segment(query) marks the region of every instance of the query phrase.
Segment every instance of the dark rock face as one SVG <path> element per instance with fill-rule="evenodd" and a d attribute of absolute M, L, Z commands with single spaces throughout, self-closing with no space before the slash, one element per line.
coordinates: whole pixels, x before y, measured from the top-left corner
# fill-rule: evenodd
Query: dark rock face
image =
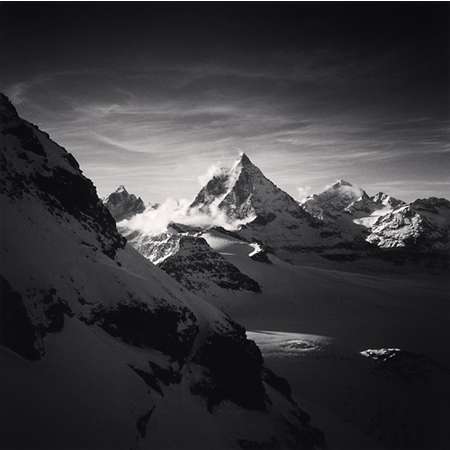
<path fill-rule="evenodd" d="M 160 263 L 159 267 L 173 277 L 187 288 L 195 291 L 207 288 L 209 283 L 213 283 L 222 288 L 236 290 L 246 290 L 254 292 L 260 292 L 261 290 L 258 283 L 243 273 L 236 267 L 227 261 L 223 256 L 211 249 L 207 243 L 203 238 L 190 236 L 174 236 L 173 238 L 178 240 L 178 249 Z"/>
<path fill-rule="evenodd" d="M 41 354 L 36 347 L 36 343 L 38 336 L 34 327 L 28 315 L 27 310 L 19 293 L 14 292 L 7 280 L 0 276 L 0 344 L 19 354 L 26 359 L 35 360 L 40 359 Z"/>
<path fill-rule="evenodd" d="M 117 190 L 104 199 L 104 203 L 116 221 L 118 222 L 122 220 L 127 219 L 137 214 L 141 213 L 146 209 L 143 200 L 139 197 L 137 197 L 133 194 L 129 194 L 124 186 L 120 186 Z"/>
<path fill-rule="evenodd" d="M 103 252 L 113 259 L 117 249 L 124 247 L 126 240 L 116 231 L 115 222 L 107 210 L 98 199 L 95 188 L 91 181 L 83 177 L 65 171 L 61 169 L 54 168 L 51 176 L 44 176 L 37 173 L 34 179 L 37 186 L 45 197 L 44 199 L 51 205 L 56 198 L 62 208 L 79 220 L 88 222 L 90 227 L 98 231 L 102 247 Z"/>
<path fill-rule="evenodd" d="M 276 219 L 276 215 L 272 213 L 268 213 L 266 214 L 260 214 L 254 219 L 253 224 L 256 225 L 266 225 Z"/>
<path fill-rule="evenodd" d="M 271 386 L 271 387 L 279 392 L 286 398 L 293 402 L 292 397 L 292 391 L 290 386 L 287 380 L 275 374 L 274 372 L 267 368 L 264 369 L 263 377 L 264 381 Z M 309 421 L 310 419 L 309 415 L 306 414 L 302 417 L 303 421 Z"/>
<path fill-rule="evenodd" d="M 0 192 L 6 192 L 10 198 L 21 198 L 24 193 L 33 194 L 38 196 L 47 203 L 51 211 L 60 216 L 64 213 L 70 214 L 87 227 L 96 231 L 101 250 L 113 259 L 117 249 L 124 247 L 126 241 L 117 231 L 114 220 L 99 200 L 93 183 L 83 176 L 75 159 L 61 147 L 50 140 L 48 136 L 33 125 L 20 118 L 12 105 L 4 95 L 0 99 L 0 131 L 7 139 L 15 139 L 17 143 L 14 147 L 0 156 L 0 169 L 3 174 L 0 184 Z M 13 161 L 16 157 L 23 161 L 23 173 L 18 173 L 17 165 Z M 53 149 L 52 154 L 47 154 L 43 144 L 43 140 Z M 61 164 L 55 166 L 54 161 L 55 156 Z"/>
<path fill-rule="evenodd" d="M 291 442 L 289 448 L 317 449 L 326 447 L 323 433 L 309 425 L 310 416 L 299 408 L 293 400 L 291 394 L 291 390 L 288 382 L 263 366 L 263 359 L 259 349 L 254 342 L 246 338 L 244 329 L 238 325 L 231 322 L 235 331 L 225 334 L 213 334 L 209 336 L 206 342 L 194 357 L 194 361 L 207 369 L 200 381 L 191 385 L 191 392 L 205 398 L 209 411 L 214 412 L 215 407 L 224 401 L 230 401 L 246 409 L 263 412 L 270 409 L 271 401 L 266 390 L 266 386 L 270 386 L 290 402 L 295 424 L 286 418 L 282 421 L 285 428 L 285 434 Z M 265 441 L 258 441 L 243 439 L 237 440 L 242 449 L 280 449 L 285 447 L 277 438 L 273 437 Z"/>
<path fill-rule="evenodd" d="M 199 192 L 191 205 L 192 208 L 197 208 L 204 209 L 205 204 L 209 203 L 209 198 L 213 196 L 214 197 L 221 196 L 226 193 L 226 183 L 228 179 L 227 174 L 223 174 L 217 175 L 210 179 L 204 188 Z"/>
<path fill-rule="evenodd" d="M 130 364 L 130 367 L 149 387 L 157 392 L 162 396 L 164 396 L 163 389 L 162 385 L 167 386 L 171 384 L 176 384 L 180 382 L 182 378 L 180 372 L 176 371 L 171 368 L 169 369 L 165 369 L 150 361 L 149 362 L 149 368 L 144 370 L 145 369 L 137 368 Z"/>
<path fill-rule="evenodd" d="M 88 324 L 96 324 L 113 337 L 119 338 L 131 345 L 143 348 L 153 348 L 169 355 L 176 360 L 183 361 L 190 350 L 198 330 L 195 317 L 188 309 L 178 309 L 166 307 L 150 310 L 146 304 L 135 301 L 127 303 L 121 303 L 109 309 L 101 305 L 93 308 L 89 318 L 85 319 Z M 179 324 L 186 321 L 191 324 L 182 333 L 178 328 Z"/>
<path fill-rule="evenodd" d="M 41 333 L 52 332 L 59 332 L 63 330 L 65 320 L 65 316 L 73 317 L 73 313 L 67 303 L 56 295 L 56 289 L 51 289 L 47 292 L 44 291 L 41 299 L 41 303 L 43 306 L 43 311 L 45 316 L 46 322 L 45 326 L 41 325 L 39 327 Z"/>
<path fill-rule="evenodd" d="M 65 316 L 73 316 L 72 312 L 65 302 L 56 296 L 56 290 L 44 291 L 36 290 L 33 294 L 38 306 L 35 312 L 39 312 L 33 321 L 29 315 L 25 301 L 19 293 L 14 291 L 6 279 L 0 275 L 0 344 L 19 354 L 23 357 L 30 360 L 39 360 L 45 353 L 43 339 L 47 333 L 53 333 L 62 331 L 64 324 Z"/>
<path fill-rule="evenodd" d="M 139 417 L 136 423 L 136 425 L 139 435 L 141 438 L 145 438 L 146 434 L 146 430 L 148 423 L 155 408 L 156 407 L 153 407 L 147 412 L 143 415 Z"/>
<path fill-rule="evenodd" d="M 266 395 L 262 380 L 263 360 L 259 349 L 254 342 L 246 339 L 244 330 L 236 325 L 236 333 L 225 335 L 212 334 L 207 340 L 195 357 L 194 361 L 207 368 L 209 373 L 207 378 L 201 382 L 192 386 L 192 392 L 205 397 L 210 411 L 224 400 L 229 400 L 247 409 L 266 410 Z"/>
<path fill-rule="evenodd" d="M 22 157 L 26 160 L 26 153 L 31 152 L 39 156 L 44 156 L 45 158 L 46 154 L 42 145 L 33 132 L 32 128 L 29 127 L 22 121 L 18 119 L 7 123 L 3 130 L 3 134 L 8 134 L 17 137 L 18 140 L 22 149 L 26 152 L 22 153 Z"/>

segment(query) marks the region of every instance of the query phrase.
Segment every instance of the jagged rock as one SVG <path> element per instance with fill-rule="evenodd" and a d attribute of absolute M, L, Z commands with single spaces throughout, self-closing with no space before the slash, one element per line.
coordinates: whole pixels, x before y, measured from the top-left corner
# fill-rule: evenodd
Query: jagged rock
<path fill-rule="evenodd" d="M 176 241 L 176 246 L 173 246 L 171 250 L 159 264 L 161 268 L 190 290 L 199 291 L 210 289 L 212 284 L 224 289 L 239 290 L 246 290 L 256 292 L 262 291 L 259 284 L 241 271 L 208 245 L 204 238 L 200 237 L 177 235 L 172 235 L 171 239 Z"/>
<path fill-rule="evenodd" d="M 144 201 L 139 197 L 137 197 L 133 194 L 129 194 L 125 187 L 121 185 L 112 193 L 103 199 L 103 202 L 117 222 L 128 219 L 137 214 L 142 213 L 145 209 Z"/>
<path fill-rule="evenodd" d="M 450 201 L 432 197 L 427 199 L 420 199 L 406 205 L 402 205 L 377 219 L 373 225 L 367 240 L 382 249 L 401 249 L 416 253 L 437 253 L 446 254 L 450 253 Z"/>
<path fill-rule="evenodd" d="M 15 109 L 5 96 L 1 96 L 0 101 L 3 105 L 0 111 L 0 131 L 2 151 L 0 155 L 0 170 L 3 175 L 0 179 L 0 192 L 12 199 L 24 199 L 34 196 L 45 202 L 56 221 L 63 221 L 63 214 L 69 215 L 87 230 L 92 230 L 95 241 L 94 245 L 110 257 L 114 257 L 117 250 L 123 248 L 126 240 L 117 232 L 114 221 L 107 209 L 103 207 L 97 196 L 96 190 L 92 182 L 83 176 L 75 159 L 61 147 L 49 139 L 48 135 L 40 131 L 36 126 L 29 123 L 19 117 Z"/>

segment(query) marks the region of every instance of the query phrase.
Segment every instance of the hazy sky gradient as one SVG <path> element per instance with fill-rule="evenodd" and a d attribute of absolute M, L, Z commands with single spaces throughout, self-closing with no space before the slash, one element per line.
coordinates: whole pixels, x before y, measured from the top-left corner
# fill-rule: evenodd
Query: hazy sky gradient
<path fill-rule="evenodd" d="M 0 4 L 0 32 L 3 66 L 0 72 L 0 87 L 16 105 L 20 114 L 51 134 L 54 139 L 73 153 L 103 196 L 122 183 L 148 201 L 161 201 L 168 197 L 193 199 L 199 188 L 198 178 L 213 164 L 229 164 L 244 150 L 270 179 L 296 197 L 319 190 L 338 178 L 346 178 L 372 193 L 382 190 L 406 200 L 433 195 L 450 197 L 448 5 L 315 5 L 167 6 L 143 4 L 10 5 Z"/>

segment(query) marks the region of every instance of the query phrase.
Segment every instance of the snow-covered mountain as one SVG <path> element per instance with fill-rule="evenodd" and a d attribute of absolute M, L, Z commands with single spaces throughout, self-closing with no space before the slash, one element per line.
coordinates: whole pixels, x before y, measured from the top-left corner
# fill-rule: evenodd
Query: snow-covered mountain
<path fill-rule="evenodd" d="M 337 226 L 346 227 L 351 227 L 352 222 L 365 228 L 369 228 L 379 216 L 383 215 L 404 204 L 404 202 L 381 192 L 370 197 L 365 190 L 347 181 L 341 179 L 326 188 L 318 194 L 314 194 L 305 199 L 302 203 L 303 208 L 315 217 L 327 224 L 332 225 L 340 221 L 348 222 L 347 224 L 341 223 Z M 360 227 L 354 227 L 353 232 L 363 232 L 364 230 Z"/>
<path fill-rule="evenodd" d="M 344 180 L 339 180 L 318 194 L 313 194 L 302 203 L 303 207 L 314 216 L 343 236 L 347 236 L 353 239 L 363 239 L 372 246 L 363 250 L 368 251 L 377 249 L 377 255 L 391 255 L 390 250 L 400 250 L 419 254 L 440 253 L 448 253 L 449 247 L 449 200 L 433 198 L 418 200 L 409 204 L 381 192 L 370 196 L 362 189 Z"/>
<path fill-rule="evenodd" d="M 130 244 L 144 256 L 162 269 L 190 290 L 210 294 L 218 288 L 236 290 L 247 290 L 259 293 L 260 287 L 257 283 L 238 269 L 217 252 L 213 250 L 201 236 L 203 230 L 178 224 L 170 224 L 167 231 L 156 235 L 129 230 L 125 225 L 120 225 L 119 228 Z"/>
<path fill-rule="evenodd" d="M 248 222 L 256 220 L 261 223 L 268 223 L 274 220 L 276 214 L 281 212 L 295 219 L 303 219 L 307 221 L 311 218 L 301 210 L 294 199 L 264 176 L 260 169 L 253 164 L 244 152 L 230 169 L 212 177 L 200 191 L 192 203 L 190 208 L 198 208 L 203 211 L 207 211 L 212 208 L 216 208 L 225 212 L 230 221 L 241 220 Z"/>
<path fill-rule="evenodd" d="M 115 191 L 103 199 L 103 202 L 117 222 L 131 217 L 144 211 L 145 207 L 143 200 L 141 198 L 129 193 L 123 185 L 120 185 Z"/>
<path fill-rule="evenodd" d="M 315 217 L 323 221 L 330 222 L 341 216 L 353 203 L 358 201 L 364 203 L 368 201 L 369 197 L 365 191 L 358 187 L 344 180 L 340 179 L 330 186 L 326 187 L 322 192 L 307 197 L 302 203 L 303 208 Z"/>
<path fill-rule="evenodd" d="M 322 434 L 308 425 L 308 417 L 292 400 L 287 383 L 265 368 L 258 347 L 246 338 L 244 329 L 227 316 L 189 292 L 133 249 L 117 231 L 114 220 L 97 195 L 94 185 L 82 173 L 75 159 L 35 126 L 21 119 L 7 97 L 0 95 L 0 273 L 1 291 L 0 324 L 0 398 L 1 440 L 3 448 L 81 448 L 85 449 L 190 448 L 236 449 L 266 447 L 312 449 L 323 445 Z"/>
<path fill-rule="evenodd" d="M 248 240 L 261 243 L 269 249 L 279 254 L 309 250 L 321 250 L 339 245 L 341 240 L 338 234 L 325 228 L 322 223 L 306 211 L 289 195 L 264 176 L 260 169 L 251 162 L 247 155 L 242 154 L 239 159 L 229 170 L 223 170 L 221 174 L 212 177 L 200 191 L 191 205 L 192 209 L 198 209 L 203 212 L 218 211 L 224 212 L 230 223 L 234 222 L 239 229 L 239 235 Z"/>
<path fill-rule="evenodd" d="M 382 216 L 405 204 L 402 200 L 397 199 L 389 195 L 379 191 L 378 193 L 372 196 L 364 196 L 350 204 L 345 210 L 352 216 L 354 223 L 361 225 L 368 229 L 370 229 L 377 219 Z"/>
<path fill-rule="evenodd" d="M 260 287 L 258 283 L 243 273 L 236 267 L 225 259 L 222 255 L 212 249 L 208 244 L 204 238 L 177 234 L 170 237 L 176 241 L 176 250 L 167 255 L 159 264 L 162 269 L 190 290 L 195 291 L 205 291 L 210 292 L 213 284 L 223 289 L 239 290 L 243 290 L 255 292 L 260 292 Z"/>
<path fill-rule="evenodd" d="M 403 249 L 415 253 L 433 253 L 446 254 L 450 253 L 450 201 L 442 198 L 431 197 L 426 199 L 419 199 L 409 204 L 402 205 L 381 216 L 373 223 L 367 240 L 383 249 Z"/>

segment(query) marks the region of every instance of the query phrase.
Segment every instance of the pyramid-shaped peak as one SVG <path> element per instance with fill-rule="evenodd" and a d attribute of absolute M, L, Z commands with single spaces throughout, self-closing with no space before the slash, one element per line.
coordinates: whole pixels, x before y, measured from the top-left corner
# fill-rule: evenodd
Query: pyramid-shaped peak
<path fill-rule="evenodd" d="M 237 167 L 246 168 L 258 168 L 254 164 L 250 159 L 246 153 L 242 152 L 241 151 L 239 158 L 235 163 L 233 167 L 234 168 L 239 168 Z"/>
<path fill-rule="evenodd" d="M 232 177 L 233 175 L 242 172 L 248 174 L 252 174 L 252 176 L 263 176 L 262 172 L 250 159 L 246 153 L 241 152 L 239 158 L 232 167 L 229 173 Z"/>
<path fill-rule="evenodd" d="M 131 217 L 144 211 L 145 209 L 145 205 L 143 201 L 140 197 L 137 197 L 133 194 L 129 194 L 124 185 L 120 185 L 115 191 L 103 199 L 103 203 L 104 203 L 116 221 L 120 221 Z"/>
<path fill-rule="evenodd" d="M 245 165 L 246 164 L 252 164 L 251 160 L 249 158 L 245 152 L 241 152 L 240 155 L 239 162 Z"/>

